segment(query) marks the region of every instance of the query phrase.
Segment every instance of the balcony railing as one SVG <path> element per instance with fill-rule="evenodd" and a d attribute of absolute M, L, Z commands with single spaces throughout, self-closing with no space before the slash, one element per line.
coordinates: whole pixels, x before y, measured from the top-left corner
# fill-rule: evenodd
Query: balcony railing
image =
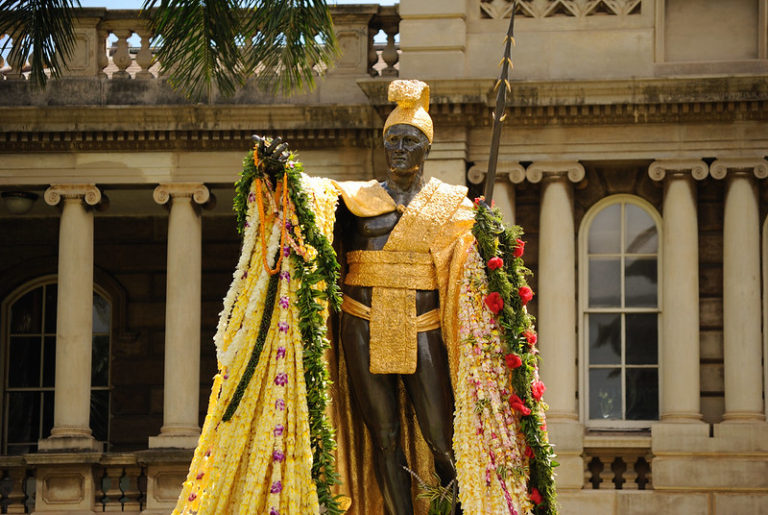
<path fill-rule="evenodd" d="M 584 489 L 619 490 L 649 490 L 653 489 L 651 469 L 652 455 L 650 447 L 650 437 L 644 437 L 632 436 L 623 438 L 595 436 L 586 436 L 584 443 L 584 458 L 585 472 Z"/>
<path fill-rule="evenodd" d="M 32 513 L 36 511 L 49 511 L 53 507 L 59 511 L 94 512 L 154 513 L 159 512 L 169 513 L 175 504 L 192 455 L 192 450 L 152 450 L 127 453 L 50 453 L 0 457 L 0 513 Z"/>
<path fill-rule="evenodd" d="M 110 10 L 95 8 L 78 9 L 78 16 L 75 21 L 76 48 L 68 64 L 68 69 L 62 71 L 62 76 L 99 77 L 111 80 L 122 79 L 155 80 L 161 77 L 161 64 L 156 60 L 155 36 L 148 27 L 148 23 L 139 10 Z M 363 60 L 352 69 L 360 75 L 392 77 L 398 74 L 399 47 L 397 40 L 399 29 L 399 17 L 396 6 L 347 5 L 331 7 L 332 18 L 343 20 L 341 25 L 337 23 L 337 33 L 346 37 L 341 51 L 353 53 L 363 46 L 367 47 L 367 62 Z M 0 56 L 0 80 L 27 80 L 29 75 L 29 62 L 19 69 L 13 69 L 6 60 L 8 51 L 5 56 Z M 339 66 L 337 70 L 333 68 L 327 73 L 349 73 L 353 70 L 348 66 Z M 8 37 L 13 43 L 13 36 L 0 35 L 0 44 Z M 338 62 L 346 60 L 343 54 Z"/>

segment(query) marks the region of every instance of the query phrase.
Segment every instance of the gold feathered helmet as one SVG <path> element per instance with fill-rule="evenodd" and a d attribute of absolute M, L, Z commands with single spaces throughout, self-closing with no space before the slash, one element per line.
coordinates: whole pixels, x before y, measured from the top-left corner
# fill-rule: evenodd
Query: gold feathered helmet
<path fill-rule="evenodd" d="M 428 113 L 429 107 L 429 87 L 426 83 L 416 80 L 396 80 L 389 83 L 388 94 L 388 101 L 397 102 L 397 106 L 390 114 L 385 122 L 383 132 L 385 133 L 390 126 L 398 124 L 408 124 L 420 129 L 426 136 L 431 144 L 433 140 L 433 122 Z"/>

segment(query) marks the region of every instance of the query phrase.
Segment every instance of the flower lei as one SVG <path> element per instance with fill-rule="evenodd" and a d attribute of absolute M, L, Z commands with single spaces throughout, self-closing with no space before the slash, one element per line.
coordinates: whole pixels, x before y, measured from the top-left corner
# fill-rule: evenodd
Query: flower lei
<path fill-rule="evenodd" d="M 483 384 L 474 376 L 470 380 L 475 386 L 476 408 L 480 413 L 491 411 L 499 424 L 508 422 L 511 410 L 514 419 L 518 420 L 523 439 L 518 444 L 518 451 L 522 446 L 524 456 L 528 466 L 528 499 L 534 515 L 553 515 L 557 513 L 553 468 L 558 465 L 547 434 L 544 413 L 547 407 L 542 398 L 545 388 L 538 375 L 539 352 L 536 347 L 537 337 L 533 327 L 534 320 L 524 307 L 533 298 L 533 292 L 524 278 L 531 273 L 524 265 L 522 258 L 525 244 L 521 239 L 522 229 L 516 226 L 504 228 L 499 209 L 489 209 L 481 199 L 476 199 L 473 233 L 477 242 L 478 262 L 485 265 L 488 292 L 483 300 L 487 310 L 483 316 L 494 314 L 490 325 L 478 327 L 478 335 L 486 338 L 480 352 L 490 352 L 498 358 L 483 361 L 482 371 L 487 374 L 506 374 L 509 389 L 498 391 L 499 399 L 492 394 L 489 399 L 484 395 Z M 509 468 L 495 471 L 498 476 L 510 472 L 514 475 L 520 473 L 520 468 Z M 489 447 L 495 458 L 502 456 L 495 448 L 492 437 Z M 472 257 L 468 261 L 468 274 L 472 277 Z M 512 445 L 510 463 L 517 463 Z M 483 288 L 482 282 L 475 279 L 473 286 Z M 500 430 L 502 438 L 496 446 L 502 445 L 504 432 Z M 484 437 L 488 428 L 481 427 Z M 505 490 L 505 496 L 509 499 L 510 493 Z M 501 355 L 505 366 L 501 366 Z M 511 450 L 504 445 L 505 452 Z"/>
<path fill-rule="evenodd" d="M 334 219 L 317 219 L 306 189 L 312 189 L 314 202 L 325 202 L 326 208 L 318 211 L 334 213 L 337 198 L 326 180 L 324 195 L 319 193 L 323 191 L 323 185 L 311 184 L 311 188 L 306 188 L 304 182 L 319 181 L 303 175 L 303 166 L 291 153 L 284 167 L 276 176 L 283 181 L 283 193 L 287 190 L 291 208 L 286 215 L 280 230 L 293 230 L 289 239 L 291 253 L 288 246 L 283 247 L 283 255 L 290 255 L 290 263 L 298 284 L 297 299 L 299 314 L 298 324 L 302 335 L 304 376 L 309 417 L 310 437 L 313 455 L 312 476 L 316 486 L 319 502 L 326 514 L 342 514 L 339 503 L 331 491 L 332 486 L 339 483 L 333 452 L 336 446 L 334 432 L 326 416 L 326 410 L 329 400 L 330 379 L 324 359 L 324 352 L 330 346 L 325 334 L 328 305 L 337 311 L 342 301 L 338 287 L 339 265 L 330 240 Z M 234 204 L 238 228 L 241 233 L 250 229 L 248 222 L 249 200 L 253 200 L 251 185 L 254 179 L 262 180 L 270 187 L 268 174 L 254 157 L 253 149 L 244 158 L 243 172 L 236 185 Z M 270 286 L 280 278 L 288 280 L 287 272 L 270 276 Z M 269 288 L 265 303 L 274 302 L 276 294 Z M 270 492 L 276 494 L 281 487 L 273 481 Z M 286 297 L 280 297 L 281 306 L 287 302 Z M 260 351 L 257 344 L 254 348 L 254 357 Z M 249 370 L 255 368 L 256 363 L 249 364 Z M 268 329 L 269 324 L 262 323 L 262 327 Z"/>
<path fill-rule="evenodd" d="M 243 249 L 224 304 L 215 338 L 219 367 L 209 399 L 209 406 L 201 437 L 174 514 L 213 513 L 249 510 L 270 515 L 316 513 L 339 514 L 343 512 L 330 488 L 340 481 L 334 465 L 335 438 L 326 415 L 330 383 L 323 355 L 329 344 L 325 338 L 327 309 L 339 307 L 338 264 L 330 242 L 337 198 L 329 180 L 306 178 L 294 155 L 278 170 L 261 165 L 250 152 L 244 161 L 244 170 L 236 186 L 235 209 L 240 232 L 244 234 Z M 275 183 L 282 182 L 281 198 L 275 199 Z"/>

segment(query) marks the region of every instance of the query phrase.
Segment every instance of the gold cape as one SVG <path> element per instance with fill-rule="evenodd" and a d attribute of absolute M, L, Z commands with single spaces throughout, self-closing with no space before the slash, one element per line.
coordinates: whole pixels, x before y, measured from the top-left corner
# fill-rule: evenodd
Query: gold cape
<path fill-rule="evenodd" d="M 455 386 L 458 366 L 458 339 L 456 325 L 460 277 L 469 247 L 474 241 L 471 231 L 473 223 L 473 206 L 466 196 L 466 187 L 446 184 L 432 178 L 407 207 L 401 222 L 408 217 L 429 235 L 426 245 L 436 267 L 440 306 L 442 336 L 448 352 L 451 380 Z M 338 337 L 332 339 L 332 348 L 328 355 L 329 368 L 333 382 L 332 392 L 331 419 L 336 430 L 337 444 L 337 466 L 342 482 L 336 491 L 352 499 L 348 514 L 363 515 L 385 513 L 383 502 L 373 470 L 373 445 L 361 417 L 357 414 L 351 398 L 343 354 Z M 402 443 L 410 468 L 427 482 L 435 484 L 432 454 L 422 436 L 413 410 L 400 385 Z M 376 180 L 365 182 L 334 182 L 350 213 L 360 217 L 371 217 L 394 211 L 398 206 Z M 424 499 L 415 499 L 419 492 L 417 481 L 412 481 L 415 514 L 427 514 L 428 504 Z M 429 224 L 435 217 L 448 221 L 437 227 Z M 405 230 L 398 224 L 392 232 Z"/>

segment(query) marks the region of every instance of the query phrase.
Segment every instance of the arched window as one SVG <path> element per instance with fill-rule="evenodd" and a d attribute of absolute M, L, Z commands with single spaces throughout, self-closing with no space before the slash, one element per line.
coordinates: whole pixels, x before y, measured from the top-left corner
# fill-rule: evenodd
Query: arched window
<path fill-rule="evenodd" d="M 56 338 L 57 289 L 56 276 L 48 276 L 26 284 L 8 297 L 3 306 L 3 349 L 3 425 L 2 442 L 4 454 L 15 455 L 37 451 L 37 441 L 48 436 L 53 426 Z M 95 286 L 93 298 L 93 320 L 90 424 L 95 438 L 100 441 L 108 441 L 109 417 L 109 383 L 112 307 L 105 292 Z"/>
<path fill-rule="evenodd" d="M 591 427 L 609 427 L 648 426 L 648 421 L 657 420 L 659 415 L 659 332 L 660 298 L 659 293 L 660 219 L 653 206 L 639 198 L 628 195 L 616 195 L 602 200 L 586 213 L 580 233 L 580 323 L 582 372 L 581 377 L 581 402 L 583 419 Z"/>

